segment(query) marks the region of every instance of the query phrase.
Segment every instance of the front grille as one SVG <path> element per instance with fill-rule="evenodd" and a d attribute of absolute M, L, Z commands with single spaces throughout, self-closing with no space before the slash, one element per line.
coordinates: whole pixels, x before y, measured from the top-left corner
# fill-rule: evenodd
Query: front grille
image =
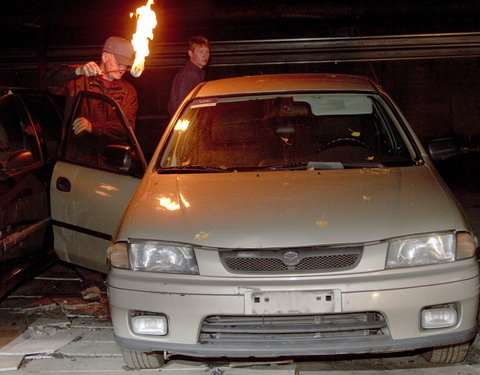
<path fill-rule="evenodd" d="M 253 273 L 303 272 L 318 272 L 323 271 L 328 272 L 344 270 L 354 268 L 360 260 L 362 252 L 362 247 L 358 246 L 356 247 L 326 248 L 315 247 L 262 250 L 240 250 L 219 252 L 222 263 L 227 270 L 234 273 L 242 272 Z"/>
<path fill-rule="evenodd" d="M 377 312 L 361 312 L 357 313 L 311 315 L 276 316 L 209 316 L 203 321 L 199 338 L 199 343 L 203 344 L 212 343 L 258 342 L 265 341 L 272 342 L 288 340 L 290 342 L 319 341 L 331 338 L 351 338 L 367 336 L 381 336 L 389 334 L 384 316 Z"/>

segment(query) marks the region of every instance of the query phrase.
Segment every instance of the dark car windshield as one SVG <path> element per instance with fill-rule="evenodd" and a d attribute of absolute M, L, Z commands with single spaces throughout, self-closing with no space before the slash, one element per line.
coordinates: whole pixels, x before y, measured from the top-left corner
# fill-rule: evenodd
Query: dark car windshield
<path fill-rule="evenodd" d="M 178 173 L 219 172 L 249 170 L 328 169 L 400 166 L 412 165 L 416 156 L 406 134 L 391 110 L 380 96 L 357 93 L 304 93 L 291 95 L 264 95 L 197 99 L 192 101 L 181 114 L 173 129 L 156 165 L 159 172 L 174 171 Z"/>

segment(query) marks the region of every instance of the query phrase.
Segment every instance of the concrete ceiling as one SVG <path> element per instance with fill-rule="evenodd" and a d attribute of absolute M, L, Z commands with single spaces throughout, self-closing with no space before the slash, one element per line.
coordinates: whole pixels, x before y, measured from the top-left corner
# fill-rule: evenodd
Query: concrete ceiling
<path fill-rule="evenodd" d="M 413 0 L 396 1 L 294 0 L 263 1 L 237 0 L 156 0 L 153 7 L 157 15 L 158 25 L 155 31 L 155 40 L 167 43 L 184 41 L 192 34 L 203 34 L 214 41 L 259 39 L 312 38 L 338 36 L 356 36 L 479 31 L 480 23 L 480 0 L 449 1 Z M 114 34 L 129 37 L 135 30 L 135 19 L 129 16 L 136 8 L 146 4 L 146 0 L 13 0 L 3 5 L 0 20 L 0 30 L 3 46 L 11 47 L 19 46 L 92 45 L 102 44 L 105 38 Z"/>

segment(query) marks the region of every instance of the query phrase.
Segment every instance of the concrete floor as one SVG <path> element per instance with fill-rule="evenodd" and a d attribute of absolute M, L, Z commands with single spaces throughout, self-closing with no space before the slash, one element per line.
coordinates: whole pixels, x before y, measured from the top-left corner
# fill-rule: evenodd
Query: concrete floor
<path fill-rule="evenodd" d="M 293 360 L 251 361 L 226 362 L 211 360 L 207 362 L 176 358 L 172 360 L 161 370 L 131 370 L 125 367 L 120 349 L 113 338 L 106 296 L 101 302 L 85 303 L 80 296 L 80 282 L 72 268 L 65 264 L 59 263 L 19 288 L 0 303 L 0 373 L 17 375 L 36 374 L 94 374 L 98 375 L 159 373 L 188 375 L 193 374 L 225 375 L 250 374 L 306 375 L 325 374 L 343 375 L 364 374 L 448 374 L 467 375 L 480 374 L 480 344 L 474 343 L 465 362 L 456 366 L 440 366 L 430 364 L 417 352 L 382 355 L 312 358 L 302 358 Z"/>

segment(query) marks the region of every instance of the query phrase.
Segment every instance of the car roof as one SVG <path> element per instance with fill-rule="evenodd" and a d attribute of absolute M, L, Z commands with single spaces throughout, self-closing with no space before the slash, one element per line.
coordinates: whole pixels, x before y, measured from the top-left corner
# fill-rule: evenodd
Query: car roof
<path fill-rule="evenodd" d="M 342 74 L 274 74 L 272 75 L 263 75 L 228 78 L 205 82 L 195 93 L 194 97 L 202 97 L 222 95 L 229 95 L 251 93 L 283 92 L 321 90 L 375 92 L 381 91 L 380 87 L 368 78 L 363 76 L 348 75 Z"/>

